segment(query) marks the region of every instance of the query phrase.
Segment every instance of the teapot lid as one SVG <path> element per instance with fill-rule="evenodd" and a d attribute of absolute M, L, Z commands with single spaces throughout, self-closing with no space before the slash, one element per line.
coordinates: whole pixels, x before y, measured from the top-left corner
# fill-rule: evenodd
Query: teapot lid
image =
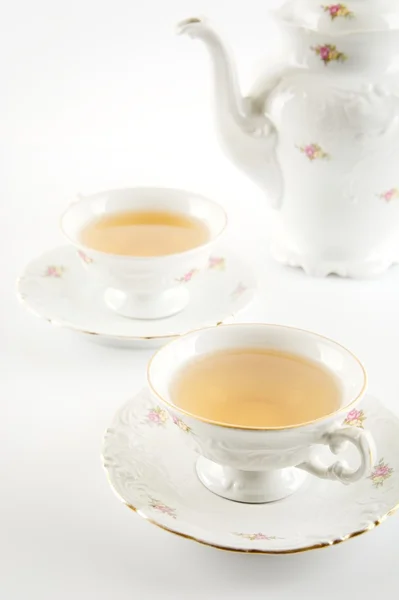
<path fill-rule="evenodd" d="M 393 30 L 399 29 L 399 0 L 351 0 L 340 2 L 333 0 L 288 0 L 281 9 L 277 11 L 277 16 L 284 22 L 290 25 L 304 28 L 326 34 L 343 35 L 348 33 Z"/>

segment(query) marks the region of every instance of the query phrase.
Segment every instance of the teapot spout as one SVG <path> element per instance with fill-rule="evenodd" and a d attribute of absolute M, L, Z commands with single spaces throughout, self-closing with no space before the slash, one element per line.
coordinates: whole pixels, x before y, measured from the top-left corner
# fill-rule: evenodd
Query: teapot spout
<path fill-rule="evenodd" d="M 215 88 L 218 112 L 222 118 L 228 116 L 232 120 L 240 127 L 245 127 L 247 119 L 245 106 L 246 102 L 242 96 L 240 91 L 235 64 L 225 45 L 218 34 L 214 31 L 207 20 L 203 18 L 190 18 L 183 21 L 178 24 L 178 34 L 186 34 L 193 38 L 201 39 L 207 46 L 213 62 L 215 81 Z"/>
<path fill-rule="evenodd" d="M 213 64 L 217 124 L 225 150 L 237 165 L 241 169 L 271 197 L 274 207 L 278 209 L 282 195 L 282 176 L 275 155 L 277 136 L 276 130 L 270 118 L 261 110 L 253 99 L 249 97 L 243 97 L 239 86 L 236 66 L 231 54 L 222 40 L 206 19 L 200 18 L 190 18 L 178 23 L 178 33 L 202 40 L 208 48 Z"/>

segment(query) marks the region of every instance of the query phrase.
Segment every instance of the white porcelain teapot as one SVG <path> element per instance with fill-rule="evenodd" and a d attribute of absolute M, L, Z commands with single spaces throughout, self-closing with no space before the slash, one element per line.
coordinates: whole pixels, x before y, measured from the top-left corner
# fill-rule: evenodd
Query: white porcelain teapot
<path fill-rule="evenodd" d="M 219 129 L 226 149 L 234 162 L 262 187 L 279 213 L 272 235 L 272 253 L 278 261 L 294 266 L 301 266 L 309 274 L 323 276 L 333 273 L 351 278 L 378 275 L 399 259 L 399 0 L 349 0 L 343 4 L 319 0 L 290 0 L 276 14 L 287 42 L 286 61 L 259 80 L 246 98 L 240 94 L 235 66 L 221 39 L 204 19 L 189 19 L 179 24 L 179 30 L 205 42 L 213 59 Z"/>

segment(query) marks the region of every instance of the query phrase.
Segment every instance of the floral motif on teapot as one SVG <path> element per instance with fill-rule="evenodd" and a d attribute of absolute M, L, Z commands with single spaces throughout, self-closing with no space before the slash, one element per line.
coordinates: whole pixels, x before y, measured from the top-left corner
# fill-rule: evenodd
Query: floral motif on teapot
<path fill-rule="evenodd" d="M 388 203 L 395 199 L 399 198 L 399 189 L 395 188 L 392 188 L 383 193 L 378 195 L 378 197 L 384 200 Z"/>
<path fill-rule="evenodd" d="M 324 151 L 320 145 L 315 143 L 312 143 L 307 145 L 302 146 L 298 146 L 298 148 L 310 161 L 314 161 L 318 159 L 325 159 L 330 156 Z"/>
<path fill-rule="evenodd" d="M 335 4 L 327 5 L 322 5 L 322 9 L 329 14 L 332 20 L 334 20 L 340 17 L 349 18 L 354 18 L 354 13 L 347 8 L 344 4 L 340 3 Z"/>
<path fill-rule="evenodd" d="M 337 46 L 330 44 L 326 44 L 322 45 L 319 45 L 315 47 L 310 47 L 320 58 L 326 66 L 330 63 L 335 61 L 336 62 L 344 62 L 349 58 L 345 54 L 337 50 Z"/>

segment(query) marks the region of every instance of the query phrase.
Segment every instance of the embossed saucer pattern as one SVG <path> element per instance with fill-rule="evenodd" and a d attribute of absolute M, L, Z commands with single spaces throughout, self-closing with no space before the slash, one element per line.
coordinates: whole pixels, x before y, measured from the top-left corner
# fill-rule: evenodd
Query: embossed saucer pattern
<path fill-rule="evenodd" d="M 64 246 L 49 251 L 29 264 L 17 284 L 18 297 L 32 312 L 51 323 L 90 336 L 95 342 L 136 348 L 157 347 L 178 336 L 191 330 L 231 321 L 252 302 L 256 293 L 256 279 L 249 265 L 237 258 L 234 253 L 222 247 L 219 252 L 211 257 L 206 271 L 198 274 L 194 271 L 187 272 L 179 284 L 191 286 L 191 301 L 183 311 L 169 318 L 153 320 L 142 320 L 125 318 L 113 312 L 106 306 L 103 298 L 104 290 L 92 280 L 81 264 L 91 260 L 84 253 L 78 252 L 72 247 Z"/>
<path fill-rule="evenodd" d="M 171 418 L 167 411 L 154 404 L 147 391 L 142 391 L 119 410 L 105 436 L 103 448 L 103 462 L 111 486 L 123 503 L 153 524 L 172 533 L 216 548 L 240 552 L 274 554 L 288 554 L 335 545 L 373 529 L 399 508 L 399 419 L 379 401 L 369 396 L 365 398 L 362 410 L 352 410 L 342 418 L 346 425 L 362 428 L 366 424 L 376 441 L 378 452 L 372 474 L 367 478 L 349 487 L 337 482 L 325 481 L 309 476 L 302 488 L 290 497 L 274 503 L 255 505 L 239 503 L 226 500 L 210 492 L 200 483 L 195 472 L 195 433 L 183 421 Z M 351 462 L 356 456 L 349 447 L 345 457 Z M 324 457 L 333 459 L 329 450 Z"/>

